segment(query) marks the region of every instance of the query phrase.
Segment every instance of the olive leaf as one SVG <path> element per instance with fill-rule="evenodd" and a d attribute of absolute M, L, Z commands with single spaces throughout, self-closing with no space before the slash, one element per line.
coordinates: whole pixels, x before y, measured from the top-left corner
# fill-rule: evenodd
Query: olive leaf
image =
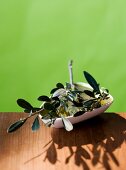
<path fill-rule="evenodd" d="M 57 97 L 62 95 L 62 96 L 66 95 L 66 90 L 62 88 L 61 88 L 57 90 L 53 93 L 53 97 Z"/>
<path fill-rule="evenodd" d="M 90 106 L 96 101 L 93 99 L 91 99 L 84 102 L 84 107 L 88 108 L 92 107 Z"/>
<path fill-rule="evenodd" d="M 56 86 L 58 88 L 64 88 L 64 85 L 61 83 L 57 83 Z"/>
<path fill-rule="evenodd" d="M 39 96 L 38 99 L 40 101 L 50 101 L 50 98 L 48 96 L 42 95 L 44 96 Z"/>
<path fill-rule="evenodd" d="M 25 100 L 23 99 L 18 99 L 17 102 L 18 105 L 23 108 L 27 110 L 31 110 L 30 111 L 33 109 L 33 106 Z"/>
<path fill-rule="evenodd" d="M 47 102 L 45 104 L 44 102 L 44 107 L 43 105 L 44 109 L 49 110 L 53 110 L 54 108 L 52 104 Z"/>
<path fill-rule="evenodd" d="M 95 91 L 93 92 L 98 92 L 100 94 L 99 84 L 97 82 L 88 72 L 85 71 L 83 72 L 85 77 L 87 81 L 93 89 Z"/>
<path fill-rule="evenodd" d="M 32 126 L 32 131 L 35 131 L 39 129 L 40 128 L 39 119 L 37 115 L 36 118 L 35 118 L 33 123 Z"/>
<path fill-rule="evenodd" d="M 94 93 L 93 92 L 88 90 L 84 90 L 84 93 L 91 97 L 95 97 Z"/>
<path fill-rule="evenodd" d="M 107 89 L 104 90 L 108 93 L 109 93 L 109 90 Z"/>
<path fill-rule="evenodd" d="M 75 117 L 79 116 L 85 113 L 85 111 L 79 111 L 75 113 L 74 116 Z"/>
<path fill-rule="evenodd" d="M 51 99 L 56 101 L 60 101 L 58 97 L 52 97 Z"/>
<path fill-rule="evenodd" d="M 7 130 L 8 133 L 10 133 L 20 128 L 26 121 L 26 119 L 24 119 L 22 120 L 16 121 L 15 123 L 11 124 L 9 128 Z"/>
<path fill-rule="evenodd" d="M 69 131 L 73 130 L 73 126 L 71 122 L 66 118 L 62 116 L 62 118 L 61 116 L 64 127 L 67 131 Z"/>
<path fill-rule="evenodd" d="M 75 106 L 78 107 L 83 107 L 83 103 L 78 102 L 74 101 L 72 101 Z"/>
<path fill-rule="evenodd" d="M 61 83 L 57 83 L 56 86 L 56 88 L 53 88 L 50 93 L 51 94 L 52 94 L 59 89 L 64 89 L 64 85 Z"/>
<path fill-rule="evenodd" d="M 53 88 L 50 93 L 51 94 L 52 94 L 60 88 Z"/>
<path fill-rule="evenodd" d="M 25 109 L 24 112 L 27 113 L 31 113 L 31 110 Z"/>

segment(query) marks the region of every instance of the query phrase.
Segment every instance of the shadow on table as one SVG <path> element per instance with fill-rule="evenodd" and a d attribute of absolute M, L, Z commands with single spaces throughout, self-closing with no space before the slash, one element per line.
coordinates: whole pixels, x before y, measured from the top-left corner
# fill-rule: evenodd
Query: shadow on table
<path fill-rule="evenodd" d="M 90 160 L 92 165 L 94 166 L 101 163 L 101 167 L 105 167 L 107 170 L 111 170 L 111 166 L 110 165 L 109 160 L 113 161 L 116 166 L 119 166 L 119 162 L 115 155 L 114 155 L 113 151 L 121 146 L 121 145 L 126 139 L 126 120 L 120 116 L 114 113 L 105 113 L 100 116 L 95 117 L 89 120 L 82 122 L 78 124 L 74 125 L 74 130 L 70 132 L 68 132 L 63 129 L 55 129 L 55 127 L 52 131 L 52 141 L 48 142 L 45 147 L 48 147 L 46 151 L 46 155 L 44 160 L 46 160 L 47 159 L 50 163 L 55 164 L 60 158 L 57 157 L 57 149 L 63 149 L 64 147 L 68 147 L 70 154 L 69 156 L 65 158 L 65 163 L 68 164 L 71 158 L 74 157 L 75 163 L 78 166 L 82 165 L 85 170 L 89 170 L 88 163 L 87 165 L 86 160 Z M 91 147 L 89 147 L 89 144 L 91 144 Z M 55 148 L 57 144 L 58 148 Z M 42 154 L 38 155 L 39 156 Z"/>

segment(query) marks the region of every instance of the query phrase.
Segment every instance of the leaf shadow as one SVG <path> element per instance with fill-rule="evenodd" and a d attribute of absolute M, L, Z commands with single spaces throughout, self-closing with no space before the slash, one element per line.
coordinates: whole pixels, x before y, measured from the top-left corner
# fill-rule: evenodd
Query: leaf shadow
<path fill-rule="evenodd" d="M 70 154 L 65 158 L 64 163 L 66 164 L 70 163 L 70 161 L 74 159 L 74 162 L 76 166 L 82 166 L 84 170 L 90 170 L 89 163 L 94 167 L 99 164 L 100 164 L 101 168 L 103 167 L 108 170 L 112 170 L 110 162 L 110 159 L 118 168 L 120 165 L 120 163 L 117 157 L 114 152 L 114 151 L 122 145 L 122 143 L 126 141 L 126 119 L 115 113 L 104 113 L 100 115 L 85 121 L 74 125 L 74 130 L 70 132 L 67 132 L 64 128 L 60 129 L 52 128 L 51 133 L 52 140 L 47 143 L 43 148 L 45 149 L 46 147 L 46 150 L 38 155 L 24 163 L 27 163 L 45 153 L 45 157 L 43 161 L 47 160 L 49 162 L 52 164 L 57 164 L 55 163 L 60 162 L 60 157 L 58 157 L 58 150 L 62 152 L 67 148 Z"/>
<path fill-rule="evenodd" d="M 120 164 L 117 158 L 114 153 L 115 150 L 120 147 L 123 142 L 125 142 L 126 138 L 126 133 L 125 135 L 126 127 L 126 120 L 122 117 L 117 114 L 113 113 L 103 113 L 102 115 L 98 116 L 86 121 L 74 125 L 74 130 L 70 132 L 68 132 L 63 129 L 57 129 L 53 128 L 51 135 L 52 135 L 52 142 L 51 146 L 47 149 L 46 159 L 52 163 L 51 159 L 53 155 L 55 160 L 55 161 L 53 159 L 53 163 L 55 162 L 56 164 L 57 159 L 56 150 L 58 149 L 64 149 L 64 147 L 67 147 L 70 153 L 70 155 L 69 156 L 65 158 L 65 164 L 69 163 L 71 158 L 74 157 L 75 163 L 78 166 L 82 165 L 85 170 L 89 170 L 90 169 L 87 163 L 87 160 L 90 160 L 92 165 L 95 166 L 98 164 L 107 169 L 107 170 L 111 170 L 111 166 L 109 160 L 111 159 L 114 164 L 115 164 L 118 168 Z M 55 144 L 57 144 L 58 148 L 57 149 L 55 148 Z M 89 146 L 90 144 L 92 147 L 91 149 Z"/>

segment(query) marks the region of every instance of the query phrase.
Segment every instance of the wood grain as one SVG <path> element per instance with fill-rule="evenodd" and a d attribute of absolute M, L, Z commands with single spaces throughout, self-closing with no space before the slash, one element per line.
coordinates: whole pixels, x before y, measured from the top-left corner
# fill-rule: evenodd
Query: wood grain
<path fill-rule="evenodd" d="M 114 113 L 105 113 L 101 115 L 91 119 L 78 124 L 74 125 L 74 130 L 70 132 L 65 131 L 64 129 L 60 129 L 48 128 L 42 124 L 41 128 L 36 132 L 31 132 L 31 127 L 33 119 L 29 120 L 26 124 L 14 133 L 7 134 L 6 130 L 10 124 L 19 119 L 27 115 L 24 113 L 0 113 L 0 169 L 3 170 L 67 170 L 122 170 L 126 170 L 126 113 L 122 113 L 118 114 Z"/>

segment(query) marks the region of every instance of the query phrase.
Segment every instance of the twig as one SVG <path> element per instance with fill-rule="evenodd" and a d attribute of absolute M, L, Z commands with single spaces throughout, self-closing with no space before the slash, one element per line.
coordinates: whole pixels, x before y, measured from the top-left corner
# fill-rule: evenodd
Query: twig
<path fill-rule="evenodd" d="M 68 64 L 69 73 L 70 81 L 71 86 L 73 86 L 73 74 L 72 67 L 73 61 L 71 59 Z"/>
<path fill-rule="evenodd" d="M 27 117 L 22 120 L 26 119 L 24 120 L 26 120 L 37 114 L 40 114 L 44 109 L 43 108 L 40 110 L 32 113 Z"/>

